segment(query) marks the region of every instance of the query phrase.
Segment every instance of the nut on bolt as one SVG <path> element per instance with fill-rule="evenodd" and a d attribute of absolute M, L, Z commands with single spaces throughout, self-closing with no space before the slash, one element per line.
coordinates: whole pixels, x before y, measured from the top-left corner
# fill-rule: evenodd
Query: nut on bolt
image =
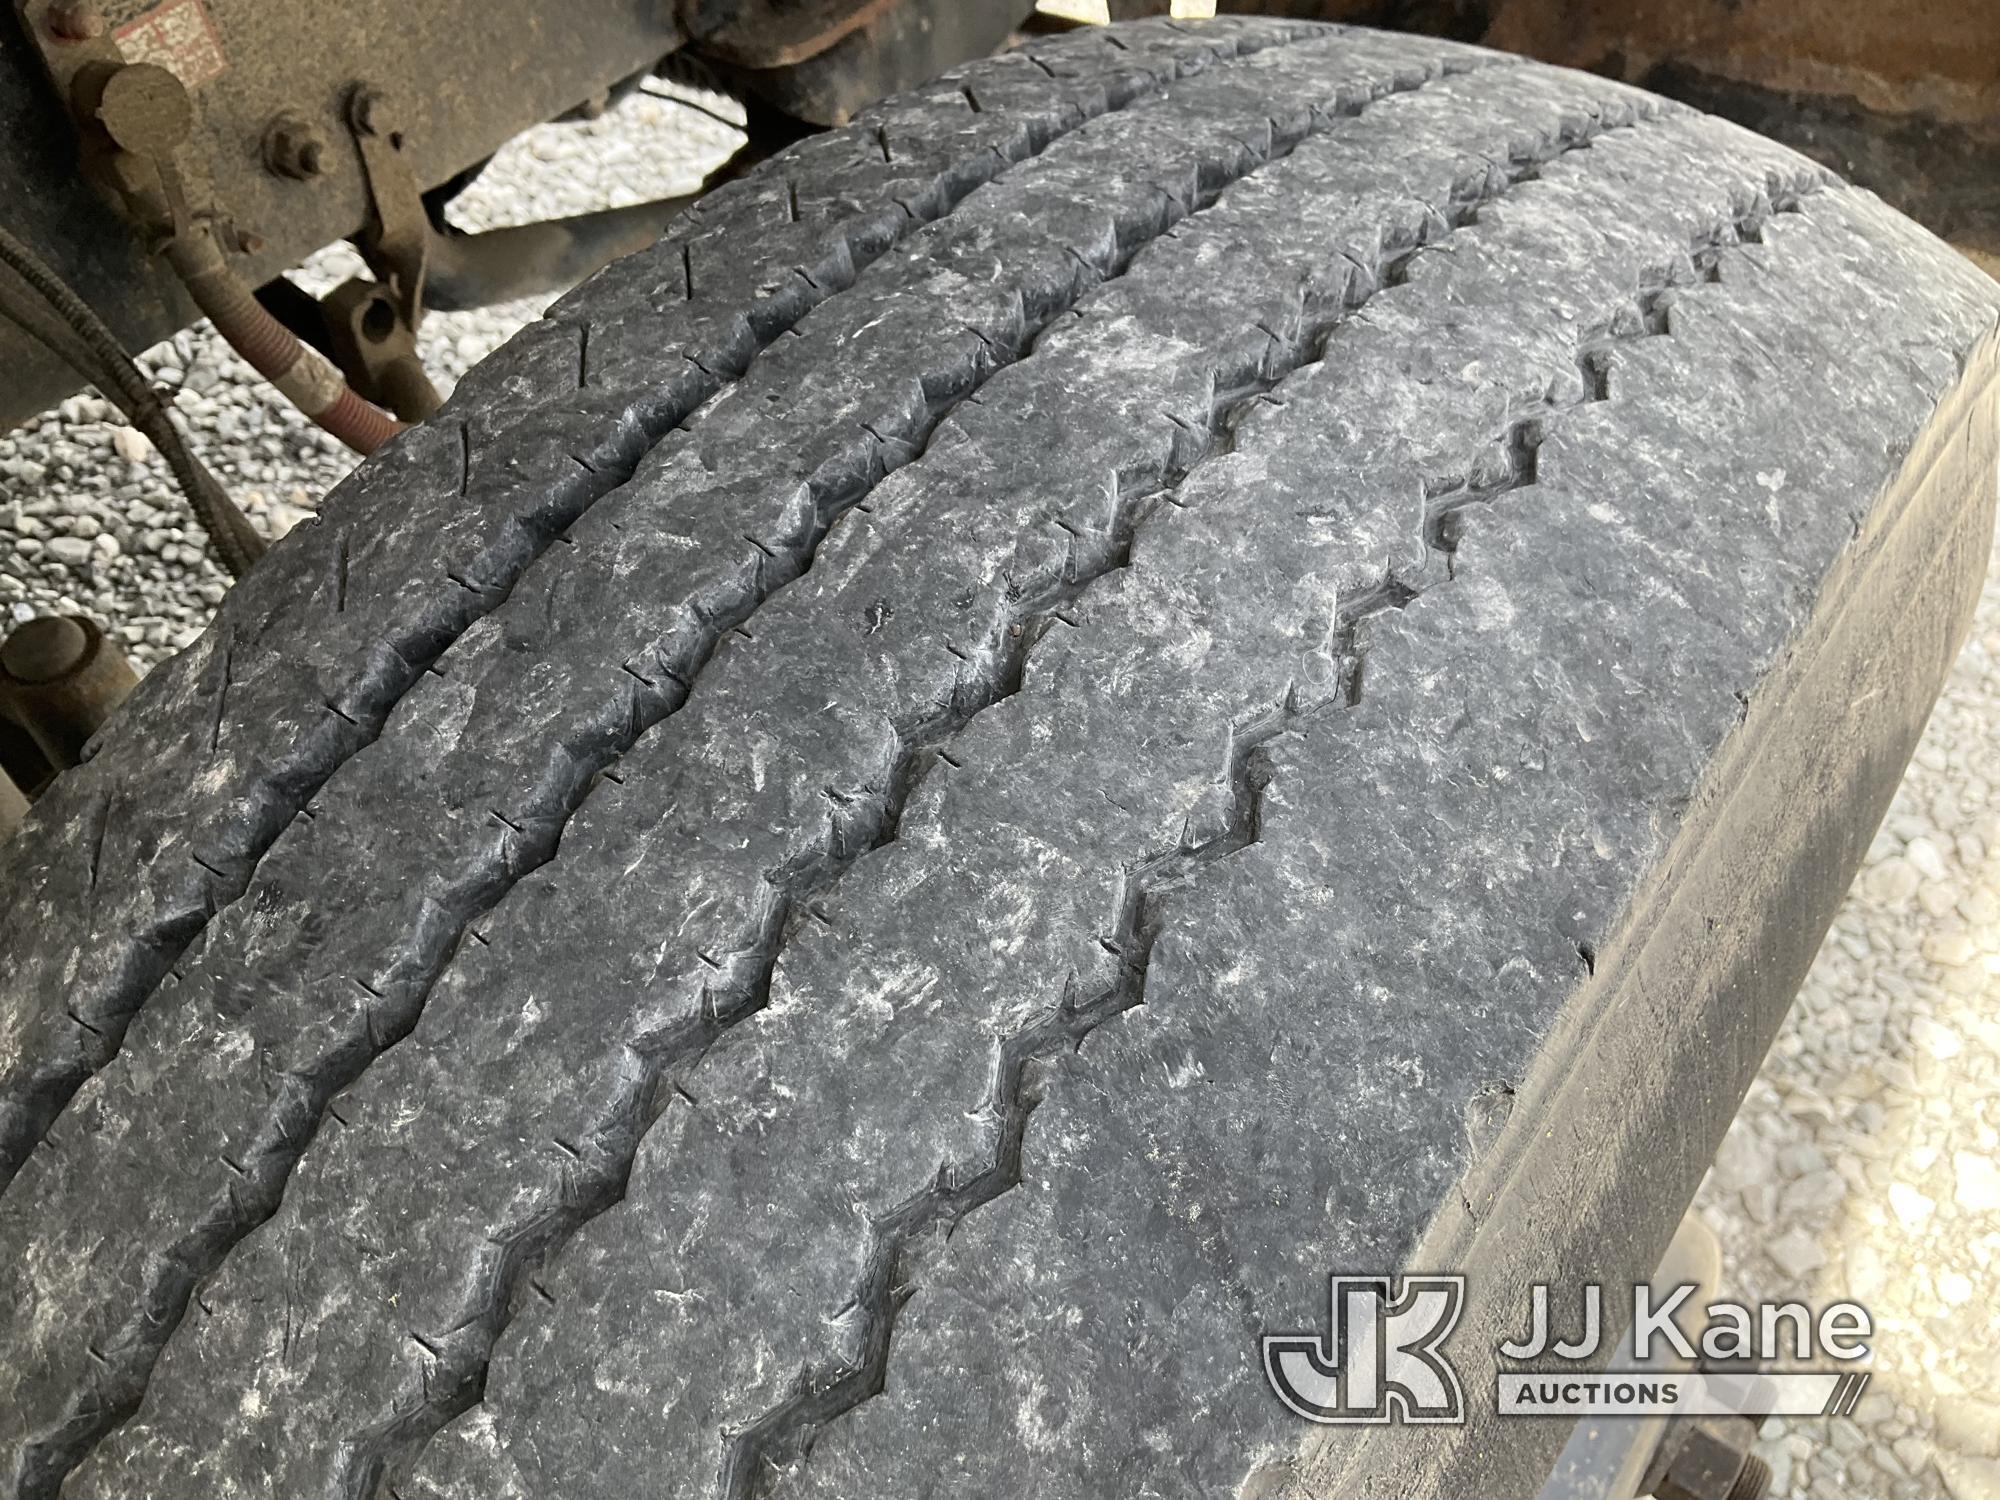
<path fill-rule="evenodd" d="M 51 35 L 63 41 L 85 41 L 98 39 L 107 34 L 108 24 L 101 6 L 93 0 L 55 0 L 46 13 L 46 25 Z"/>
<path fill-rule="evenodd" d="M 1743 1417 L 1695 1418 L 1679 1427 L 1677 1445 L 1651 1493 L 1660 1500 L 1764 1500 L 1772 1475 L 1764 1461 L 1750 1450 L 1757 1436 L 1757 1424 Z"/>
<path fill-rule="evenodd" d="M 326 170 L 327 141 L 317 128 L 295 115 L 285 113 L 275 117 L 266 128 L 262 148 L 265 165 L 273 174 L 301 181 L 317 178 Z"/>

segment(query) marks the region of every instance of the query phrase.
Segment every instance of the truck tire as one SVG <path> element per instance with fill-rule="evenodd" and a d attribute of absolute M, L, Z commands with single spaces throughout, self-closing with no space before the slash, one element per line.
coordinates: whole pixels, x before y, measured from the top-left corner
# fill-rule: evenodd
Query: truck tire
<path fill-rule="evenodd" d="M 1781 147 L 1622 86 L 1442 41 L 1249 19 L 1095 30 L 971 65 L 779 155 L 556 305 L 347 482 L 232 593 L 201 640 L 155 673 L 6 849 L 0 1235 L 0 1467 L 9 1497 L 325 1497 L 1466 1494 L 1531 1492 L 1563 1432 L 1491 1414 L 1494 1337 L 1516 1330 L 1528 1283 L 1643 1280 L 1691 1195 L 1881 816 L 1971 613 L 1992 534 L 1997 287 L 1912 224 Z M 1323 1327 L 1331 1271 L 1466 1273 L 1453 1354 L 1468 1402 L 1462 1425 L 1321 1428 L 1266 1386 L 1259 1337 Z"/>

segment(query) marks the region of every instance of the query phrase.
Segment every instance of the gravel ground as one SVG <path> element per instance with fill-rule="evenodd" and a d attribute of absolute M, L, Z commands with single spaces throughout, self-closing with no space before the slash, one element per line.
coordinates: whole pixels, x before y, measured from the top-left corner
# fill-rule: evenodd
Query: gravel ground
<path fill-rule="evenodd" d="M 1947 1493 L 1955 1500 L 2000 1500 L 2000 1087 L 2000 571 L 1995 571 L 1973 632 L 1882 833 L 1704 1187 L 1698 1205 L 1724 1241 L 1728 1296 L 1864 1301 L 1877 1315 L 1873 1385 L 1854 1422 L 1769 1424 L 1763 1446 L 1782 1496 L 1884 1500 Z M 146 667 L 192 639 L 225 589 L 160 462 L 100 399 L 84 394 L 0 441 L 0 602 L 19 619 L 41 611 L 80 611 L 115 625 L 136 662 Z M 634 97 L 591 124 L 542 128 L 511 144 L 453 209 L 463 226 L 479 228 L 688 191 L 741 137 L 676 98 Z M 350 466 L 349 456 L 303 421 L 203 327 L 150 351 L 140 362 L 170 389 L 200 452 L 261 528 L 275 535 L 295 523 Z M 446 385 L 539 311 L 534 302 L 428 318 L 421 340 L 428 367 Z M 301 279 L 320 292 L 360 269 L 344 245 L 314 258 Z"/>

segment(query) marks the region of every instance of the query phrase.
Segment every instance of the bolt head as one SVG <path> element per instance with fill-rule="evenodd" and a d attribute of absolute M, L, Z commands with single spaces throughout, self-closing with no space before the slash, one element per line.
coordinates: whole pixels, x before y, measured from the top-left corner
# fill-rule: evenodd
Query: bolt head
<path fill-rule="evenodd" d="M 65 41 L 83 41 L 99 39 L 107 34 L 108 23 L 100 6 L 93 0 L 58 0 L 46 12 L 46 24 L 52 36 Z"/>
<path fill-rule="evenodd" d="M 276 175 L 299 180 L 309 180 L 322 175 L 326 168 L 326 141 L 315 127 L 289 114 L 275 117 L 266 128 L 263 144 L 263 156 L 267 169 Z"/>

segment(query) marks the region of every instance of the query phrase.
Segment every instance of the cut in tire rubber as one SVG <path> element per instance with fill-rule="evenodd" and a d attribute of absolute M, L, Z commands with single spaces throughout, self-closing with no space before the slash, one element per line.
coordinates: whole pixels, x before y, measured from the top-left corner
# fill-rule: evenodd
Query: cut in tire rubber
<path fill-rule="evenodd" d="M 1757 1066 L 1892 792 L 1969 618 L 1992 536 L 1997 286 L 1916 226 L 1777 145 L 1622 86 L 1441 41 L 1249 19 L 1098 29 L 969 66 L 786 151 L 703 201 L 655 249 L 608 267 L 466 378 L 438 418 L 389 445 L 233 590 L 202 640 L 153 674 L 5 850 L 0 876 L 0 1495 L 85 1497 L 1016 1496 L 1531 1493 L 1564 1433 L 1491 1415 L 1492 1355 L 1537 1283 L 1644 1281 Z M 1321 1326 L 1329 1272 L 1463 1272 L 1463 1426 L 1330 1429 L 1301 1422 L 1264 1383 L 1260 1336 Z"/>

